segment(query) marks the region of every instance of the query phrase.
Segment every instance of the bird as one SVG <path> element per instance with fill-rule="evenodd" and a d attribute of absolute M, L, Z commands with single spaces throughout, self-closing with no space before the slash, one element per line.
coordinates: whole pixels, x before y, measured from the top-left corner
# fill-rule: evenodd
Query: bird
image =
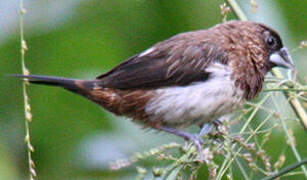
<path fill-rule="evenodd" d="M 67 90 L 80 95 L 101 106 L 115 115 L 127 117 L 147 128 L 170 133 L 178 136 L 188 141 L 192 141 L 200 153 L 202 152 L 203 136 L 211 131 L 212 125 L 222 117 L 233 112 L 242 107 L 245 102 L 254 99 L 262 90 L 265 76 L 273 67 L 280 67 L 294 69 L 294 64 L 288 50 L 283 44 L 280 36 L 276 30 L 262 23 L 246 21 L 233 20 L 218 24 L 208 29 L 191 31 L 177 34 L 166 40 L 157 43 L 148 49 L 129 58 L 109 71 L 92 80 L 82 80 L 51 76 L 31 75 L 14 75 L 34 84 L 41 84 L 61 87 Z M 200 134 L 189 133 L 183 129 L 196 124 L 201 128 Z"/>

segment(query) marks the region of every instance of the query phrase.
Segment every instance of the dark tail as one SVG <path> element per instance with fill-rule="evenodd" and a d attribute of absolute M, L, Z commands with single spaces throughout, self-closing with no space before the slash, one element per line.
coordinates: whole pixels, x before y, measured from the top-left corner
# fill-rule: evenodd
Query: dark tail
<path fill-rule="evenodd" d="M 47 76 L 35 75 L 28 75 L 14 74 L 12 75 L 8 75 L 10 76 L 17 77 L 25 79 L 28 79 L 30 83 L 39 84 L 40 84 L 63 87 L 64 88 L 73 91 L 78 91 L 82 89 L 76 84 L 77 81 L 81 81 L 80 80 L 64 78 L 60 77 Z"/>

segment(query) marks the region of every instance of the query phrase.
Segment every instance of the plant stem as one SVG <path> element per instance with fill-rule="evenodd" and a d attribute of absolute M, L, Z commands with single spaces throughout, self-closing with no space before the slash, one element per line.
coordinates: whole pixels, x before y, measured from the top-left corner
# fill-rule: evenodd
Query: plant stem
<path fill-rule="evenodd" d="M 28 165 L 29 171 L 29 178 L 30 180 L 34 180 L 35 175 L 36 177 L 36 172 L 34 168 L 35 166 L 34 162 L 32 158 L 32 154 L 31 154 L 34 150 L 33 146 L 31 145 L 30 134 L 29 123 L 30 123 L 32 119 L 31 108 L 29 102 L 29 100 L 26 89 L 26 82 L 24 81 L 22 86 L 23 90 L 24 104 L 25 124 L 25 132 L 26 130 L 25 138 L 25 142 L 27 146 Z M 28 75 L 29 73 L 25 65 L 25 55 L 27 48 L 26 42 L 24 38 L 24 15 L 26 11 L 24 7 L 23 0 L 20 0 L 20 33 L 21 53 L 21 59 L 22 71 L 23 75 Z"/>
<path fill-rule="evenodd" d="M 240 20 L 246 21 L 248 20 L 246 16 L 236 1 L 237 0 L 227 0 L 227 1 L 234 11 L 237 16 Z"/>
<path fill-rule="evenodd" d="M 300 166 L 304 165 L 302 164 L 307 164 L 307 159 L 305 159 L 301 161 L 291 165 L 283 169 L 277 173 L 273 175 L 262 179 L 263 180 L 272 180 L 281 176 L 299 167 Z"/>
<path fill-rule="evenodd" d="M 302 124 L 305 129 L 306 131 L 307 129 L 307 116 L 306 112 L 304 108 L 296 97 L 290 95 L 290 94 L 291 93 L 283 91 L 284 95 L 289 99 L 290 104 L 292 108 L 301 121 Z M 281 72 L 277 69 L 273 69 L 272 71 L 273 75 L 279 78 L 284 78 Z"/>
<path fill-rule="evenodd" d="M 307 92 L 307 89 L 303 89 L 297 88 L 299 89 L 291 88 L 273 88 L 271 89 L 264 89 L 263 92 L 268 92 L 277 91 L 288 92 L 292 92 L 290 91 L 294 92 L 292 91 L 301 92 Z"/>

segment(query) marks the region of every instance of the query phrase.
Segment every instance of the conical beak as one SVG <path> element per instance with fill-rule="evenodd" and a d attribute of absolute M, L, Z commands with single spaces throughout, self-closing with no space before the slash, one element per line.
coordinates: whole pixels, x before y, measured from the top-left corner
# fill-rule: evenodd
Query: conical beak
<path fill-rule="evenodd" d="M 270 55 L 269 60 L 271 62 L 277 66 L 283 67 L 285 68 L 294 69 L 294 64 L 289 52 L 287 48 L 284 47 L 282 48 L 278 51 L 277 51 L 274 53 Z"/>

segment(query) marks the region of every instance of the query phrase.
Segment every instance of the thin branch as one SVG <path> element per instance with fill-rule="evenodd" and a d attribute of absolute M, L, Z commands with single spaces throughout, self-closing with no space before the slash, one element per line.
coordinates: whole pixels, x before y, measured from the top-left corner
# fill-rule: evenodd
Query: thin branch
<path fill-rule="evenodd" d="M 301 161 L 302 159 L 298 151 L 295 146 L 296 146 L 295 143 L 288 130 L 289 129 L 286 124 L 284 120 L 282 119 L 280 119 L 282 127 L 288 139 L 288 142 L 292 150 L 294 155 L 297 160 L 297 161 Z M 307 177 L 307 171 L 305 166 L 302 166 L 302 169 L 306 177 Z M 278 105 L 275 99 L 273 99 L 273 104 L 274 102 L 275 107 L 278 107 Z"/>
<path fill-rule="evenodd" d="M 240 20 L 246 21 L 248 20 L 245 14 L 240 7 L 236 1 L 237 0 L 227 0 L 227 1 L 234 11 L 237 16 Z"/>
<path fill-rule="evenodd" d="M 35 166 L 34 162 L 32 158 L 32 154 L 31 154 L 34 150 L 33 146 L 31 145 L 30 134 L 29 124 L 32 120 L 32 116 L 31 109 L 29 102 L 29 99 L 27 94 L 26 85 L 27 82 L 23 81 L 23 90 L 24 104 L 25 124 L 25 129 L 26 133 L 25 138 L 25 142 L 27 146 L 28 165 L 29 169 L 29 178 L 30 180 L 34 180 L 34 178 L 36 175 Z M 23 0 L 20 0 L 20 32 L 21 52 L 21 56 L 22 72 L 25 76 L 29 74 L 29 72 L 25 65 L 25 54 L 28 49 L 26 42 L 24 38 L 24 15 L 26 11 L 24 7 Z"/>
<path fill-rule="evenodd" d="M 269 92 L 276 91 L 280 91 L 284 92 L 284 93 L 293 91 L 298 92 L 307 92 L 307 89 L 303 89 L 297 88 L 299 89 L 291 88 L 273 88 L 271 89 L 266 89 L 262 91 L 265 92 Z"/>
<path fill-rule="evenodd" d="M 235 161 L 239 168 L 244 178 L 245 179 L 249 179 L 247 173 L 242 165 L 236 157 Z"/>
<path fill-rule="evenodd" d="M 230 156 L 230 155 L 226 157 L 222 165 L 219 169 L 218 177 L 215 179 L 222 179 L 223 175 L 225 174 L 227 170 L 240 152 L 243 148 L 241 147 L 239 147 L 237 151 L 233 153 L 233 156 Z M 246 122 L 245 120 L 245 123 L 240 131 L 240 134 L 245 132 L 249 124 L 253 118 L 259 110 L 261 106 L 261 105 L 272 95 L 268 94 L 263 98 L 261 100 L 254 109 Z M 261 129 L 264 125 L 269 119 L 270 118 L 268 118 L 261 122 L 261 124 L 255 129 L 255 133 L 256 132 Z M 252 138 L 254 134 L 252 134 L 247 138 L 245 140 L 246 143 Z M 236 144 L 235 144 L 230 148 L 233 149 L 236 147 Z"/>
<path fill-rule="evenodd" d="M 305 159 L 301 161 L 291 165 L 283 169 L 277 173 L 273 175 L 262 179 L 263 180 L 272 180 L 281 176 L 301 166 L 305 164 L 307 164 L 307 159 Z"/>
<path fill-rule="evenodd" d="M 302 124 L 305 129 L 306 131 L 307 129 L 307 116 L 306 112 L 304 108 L 296 97 L 292 97 L 290 93 L 288 92 L 283 92 L 285 96 L 289 99 L 290 104 L 292 108 L 301 121 Z M 277 69 L 273 69 L 272 71 L 273 75 L 274 75 L 279 78 L 284 78 L 281 72 Z"/>

